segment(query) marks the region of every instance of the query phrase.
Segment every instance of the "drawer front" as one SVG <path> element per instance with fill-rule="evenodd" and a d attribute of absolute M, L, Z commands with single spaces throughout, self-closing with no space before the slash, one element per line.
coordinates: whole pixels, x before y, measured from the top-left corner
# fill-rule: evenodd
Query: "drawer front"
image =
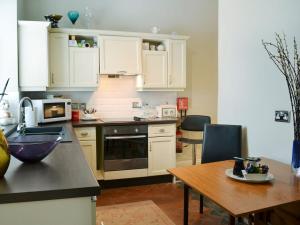
<path fill-rule="evenodd" d="M 75 132 L 76 135 L 79 140 L 96 140 L 96 128 L 94 127 L 83 127 L 79 128 L 74 128 Z"/>
<path fill-rule="evenodd" d="M 176 124 L 161 124 L 159 125 L 149 125 L 148 128 L 148 136 L 151 137 L 168 136 L 175 136 L 176 134 Z"/>

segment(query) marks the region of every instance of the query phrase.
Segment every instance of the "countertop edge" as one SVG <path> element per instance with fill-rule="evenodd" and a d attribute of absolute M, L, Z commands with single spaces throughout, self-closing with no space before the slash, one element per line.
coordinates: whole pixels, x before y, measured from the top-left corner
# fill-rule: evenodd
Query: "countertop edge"
<path fill-rule="evenodd" d="M 17 203 L 28 202 L 43 201 L 54 200 L 63 199 L 74 198 L 87 197 L 98 196 L 100 193 L 99 185 L 94 187 L 79 188 L 73 189 L 56 190 L 44 191 L 29 192 L 23 193 L 19 193 L 13 194 L 15 198 L 12 198 L 11 194 L 5 194 L 1 196 L 1 200 L 0 204 Z"/>
<path fill-rule="evenodd" d="M 177 122 L 177 120 L 175 119 L 173 120 L 159 120 L 141 121 L 130 121 L 126 122 L 122 121 L 118 122 L 112 122 L 94 121 L 84 121 L 72 122 L 72 126 L 76 128 L 77 127 L 89 127 L 102 126 L 121 125 L 136 125 L 161 124 L 172 124 Z"/>

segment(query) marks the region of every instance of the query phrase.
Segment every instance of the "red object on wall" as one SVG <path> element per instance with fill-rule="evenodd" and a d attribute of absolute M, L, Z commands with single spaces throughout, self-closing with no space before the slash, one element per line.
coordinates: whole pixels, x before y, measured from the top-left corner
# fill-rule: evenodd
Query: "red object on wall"
<path fill-rule="evenodd" d="M 178 111 L 183 110 L 188 110 L 188 97 L 178 97 L 177 100 L 177 109 Z"/>
<path fill-rule="evenodd" d="M 72 121 L 79 121 L 80 119 L 80 114 L 79 110 L 72 110 Z"/>

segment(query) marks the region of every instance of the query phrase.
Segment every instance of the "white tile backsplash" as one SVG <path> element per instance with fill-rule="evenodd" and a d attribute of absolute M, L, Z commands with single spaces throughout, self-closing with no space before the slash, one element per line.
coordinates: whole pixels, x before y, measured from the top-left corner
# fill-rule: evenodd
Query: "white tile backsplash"
<path fill-rule="evenodd" d="M 120 118 L 138 116 L 142 116 L 142 110 L 138 109 L 132 108 L 132 102 L 139 102 L 143 104 L 148 104 L 151 108 L 161 104 L 176 104 L 177 92 L 136 92 L 136 76 L 121 76 L 118 78 L 109 78 L 106 76 L 100 76 L 100 84 L 95 92 L 60 92 L 65 96 L 71 98 L 73 102 L 83 102 L 87 104 L 87 107 L 94 107 L 97 111 L 97 116 L 104 118 Z"/>

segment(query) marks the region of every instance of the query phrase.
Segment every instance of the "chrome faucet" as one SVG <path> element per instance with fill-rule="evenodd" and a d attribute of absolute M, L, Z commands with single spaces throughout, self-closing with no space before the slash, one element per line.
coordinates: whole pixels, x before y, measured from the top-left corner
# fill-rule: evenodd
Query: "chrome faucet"
<path fill-rule="evenodd" d="M 30 98 L 28 97 L 24 97 L 20 100 L 19 105 L 19 110 L 18 114 L 19 113 L 18 117 L 19 119 L 18 123 L 17 132 L 21 132 L 25 127 L 25 119 L 23 103 L 26 102 L 28 102 L 33 112 L 33 110 L 34 110 L 32 102 Z"/>

